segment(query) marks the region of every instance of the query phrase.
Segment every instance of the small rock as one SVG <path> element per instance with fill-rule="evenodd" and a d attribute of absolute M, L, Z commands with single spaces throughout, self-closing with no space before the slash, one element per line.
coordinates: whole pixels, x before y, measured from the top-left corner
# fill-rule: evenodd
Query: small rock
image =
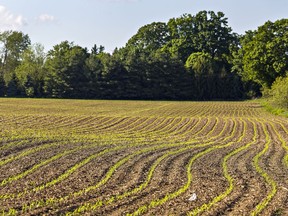
<path fill-rule="evenodd" d="M 188 200 L 191 201 L 195 201 L 197 198 L 196 192 L 195 194 L 194 192 Z"/>

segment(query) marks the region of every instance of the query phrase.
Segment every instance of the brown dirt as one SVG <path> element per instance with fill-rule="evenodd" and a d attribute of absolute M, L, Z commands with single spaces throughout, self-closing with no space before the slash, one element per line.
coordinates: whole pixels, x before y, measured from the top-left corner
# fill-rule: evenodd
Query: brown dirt
<path fill-rule="evenodd" d="M 283 162 L 288 150 L 282 146 L 288 145 L 287 120 L 266 114 L 257 104 L 248 103 L 222 102 L 184 103 L 180 106 L 171 102 L 164 106 L 132 112 L 130 117 L 128 110 L 123 117 L 119 115 L 95 116 L 40 116 L 1 116 L 0 121 L 17 131 L 32 129 L 55 133 L 60 130 L 80 135 L 79 142 L 70 142 L 68 136 L 66 144 L 54 145 L 60 139 L 56 136 L 40 141 L 34 137 L 7 137 L 2 139 L 0 145 L 0 161 L 15 157 L 43 145 L 51 146 L 11 161 L 0 166 L 0 182 L 7 178 L 17 176 L 49 159 L 66 151 L 91 145 L 91 147 L 83 148 L 59 158 L 39 167 L 28 174 L 0 187 L 0 210 L 7 213 L 13 209 L 24 215 L 59 215 L 74 211 L 84 205 L 92 205 L 101 199 L 105 204 L 95 209 L 88 208 L 79 215 L 123 215 L 137 211 L 141 207 L 146 206 L 141 215 L 184 215 L 210 202 L 230 188 L 222 167 L 225 156 L 239 148 L 245 147 L 227 160 L 227 170 L 233 181 L 233 189 L 228 195 L 220 199 L 204 211 L 200 215 L 250 215 L 261 202 L 271 194 L 272 186 L 262 177 L 264 172 L 276 185 L 276 192 L 258 215 L 288 215 L 288 166 Z M 109 199 L 126 193 L 138 187 L 146 181 L 149 171 L 161 156 L 188 146 L 191 146 L 181 152 L 167 155 L 156 167 L 147 186 L 135 193 L 109 203 L 105 203 Z M 52 182 L 74 166 L 105 149 L 110 149 L 120 146 L 118 150 L 108 152 L 91 160 L 72 172 L 65 178 L 59 182 L 35 192 L 36 187 Z M 198 157 L 192 164 L 190 173 L 192 177 L 188 188 L 184 189 L 188 179 L 187 172 L 189 161 L 209 148 L 212 150 Z M 137 154 L 117 167 L 118 162 L 128 157 L 143 148 L 162 146 Z M 151 201 L 158 202 L 167 196 L 171 196 L 182 189 L 176 196 L 152 207 Z M 262 175 L 256 168 L 254 163 L 256 156 L 265 151 L 259 159 L 259 167 L 263 170 Z M 89 192 L 75 193 L 100 183 L 105 182 Z M 188 200 L 194 192 L 198 197 L 193 201 Z M 26 212 L 22 212 L 26 205 L 30 208 Z M 236 131 L 232 137 L 233 127 Z M 54 202 L 48 202 L 52 197 Z M 256 140 L 252 139 L 256 133 Z M 7 131 L 2 133 L 8 136 Z M 64 143 L 65 137 L 60 141 Z M 253 122 L 256 126 L 255 132 Z M 269 146 L 265 149 L 268 142 Z M 115 170 L 111 171 L 116 166 Z"/>

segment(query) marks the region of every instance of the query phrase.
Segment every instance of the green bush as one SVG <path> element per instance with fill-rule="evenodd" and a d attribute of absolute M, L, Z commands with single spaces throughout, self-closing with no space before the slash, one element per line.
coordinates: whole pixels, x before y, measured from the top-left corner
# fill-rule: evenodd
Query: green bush
<path fill-rule="evenodd" d="M 274 82 L 271 87 L 270 94 L 272 97 L 274 103 L 279 106 L 283 108 L 288 108 L 288 76 L 284 77 L 278 77 Z"/>

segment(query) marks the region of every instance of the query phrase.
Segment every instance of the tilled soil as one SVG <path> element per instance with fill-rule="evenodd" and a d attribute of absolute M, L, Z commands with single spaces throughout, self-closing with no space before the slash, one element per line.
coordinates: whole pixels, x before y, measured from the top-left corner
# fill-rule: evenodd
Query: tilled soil
<path fill-rule="evenodd" d="M 0 212 L 6 215 L 158 215 L 288 215 L 288 124 L 287 119 L 273 116 L 265 112 L 256 104 L 246 102 L 182 103 L 173 102 L 153 108 L 127 112 L 122 116 L 102 113 L 98 116 L 81 115 L 51 116 L 42 114 L 37 117 L 29 116 L 1 116 L 0 120 L 6 124 L 7 129 L 1 129 L 3 137 L 0 143 Z"/>

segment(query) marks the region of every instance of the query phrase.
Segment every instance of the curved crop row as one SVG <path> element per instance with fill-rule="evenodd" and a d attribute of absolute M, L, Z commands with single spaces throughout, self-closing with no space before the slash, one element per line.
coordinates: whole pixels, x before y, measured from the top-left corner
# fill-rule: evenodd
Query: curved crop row
<path fill-rule="evenodd" d="M 0 180 L 0 213 L 7 215 L 51 215 L 55 214 L 80 215 L 85 214 L 108 215 L 176 214 L 201 215 L 231 214 L 274 215 L 279 212 L 288 212 L 285 202 L 287 183 L 286 178 L 288 163 L 288 124 L 286 119 L 267 114 L 258 104 L 250 102 L 187 102 L 115 101 L 39 100 L 21 101 L 24 107 L 16 107 L 20 100 L 1 99 L 5 105 L 0 115 L 0 167 L 1 173 Z M 197 197 L 187 199 L 193 191 L 197 192 Z"/>
<path fill-rule="evenodd" d="M 186 184 L 184 185 L 176 191 L 175 192 L 166 194 L 165 197 L 158 199 L 153 200 L 148 204 L 144 205 L 140 207 L 134 212 L 127 215 L 133 215 L 137 216 L 142 214 L 150 209 L 163 204 L 169 200 L 175 198 L 183 193 L 190 187 L 192 179 L 191 169 L 194 162 L 198 159 L 216 149 L 219 149 L 231 146 L 233 144 L 236 142 L 240 142 L 243 138 L 245 134 L 244 130 L 241 135 L 237 140 L 238 141 L 231 141 L 226 144 L 218 145 L 213 146 L 197 154 L 190 159 L 188 164 L 186 168 L 187 178 Z"/>
<path fill-rule="evenodd" d="M 194 142 L 175 143 L 174 145 L 172 141 L 172 143 L 168 145 L 167 144 L 157 145 L 151 149 L 158 148 L 173 147 L 177 147 L 185 145 L 191 145 L 192 148 L 210 146 L 208 145 L 214 144 L 213 139 L 217 140 L 217 138 L 223 134 L 225 127 L 223 127 L 219 134 L 218 134 L 214 137 L 210 137 L 207 141 L 202 144 L 198 144 Z M 34 191 L 42 190 L 43 189 L 48 186 L 51 186 L 62 180 L 67 176 L 72 173 L 72 171 L 76 170 L 76 167 L 78 167 L 81 165 L 79 164 L 84 165 L 83 161 L 78 164 L 80 165 L 77 164 L 74 166 L 69 170 L 59 177 L 51 182 L 46 183 L 46 185 L 41 185 L 34 189 Z M 48 200 L 47 202 L 41 201 L 32 202 L 29 206 L 28 208 L 27 206 L 23 209 L 33 209 L 35 205 L 36 206 L 44 206 L 48 204 L 51 204 L 53 200 L 53 203 L 60 202 L 69 198 L 67 196 L 65 199 L 63 198 L 59 200 L 56 199 Z M 230 139 L 235 136 L 236 128 L 237 128 L 235 122 L 230 135 L 222 139 L 225 141 Z M 7 194 L 2 197 L 6 198 L 10 197 L 11 198 L 16 196 L 17 197 L 24 195 L 24 194 L 13 195 L 11 194 Z M 82 191 L 78 191 L 80 192 L 74 194 L 73 197 L 78 196 L 79 196 L 84 192 Z M 91 159 L 89 158 L 94 158 L 93 154 L 91 157 L 84 159 L 84 161 L 89 162 L 87 161 Z M 89 191 L 92 188 L 96 189 L 99 186 L 93 186 L 95 187 L 90 187 Z M 86 187 L 86 193 L 88 189 Z"/>

